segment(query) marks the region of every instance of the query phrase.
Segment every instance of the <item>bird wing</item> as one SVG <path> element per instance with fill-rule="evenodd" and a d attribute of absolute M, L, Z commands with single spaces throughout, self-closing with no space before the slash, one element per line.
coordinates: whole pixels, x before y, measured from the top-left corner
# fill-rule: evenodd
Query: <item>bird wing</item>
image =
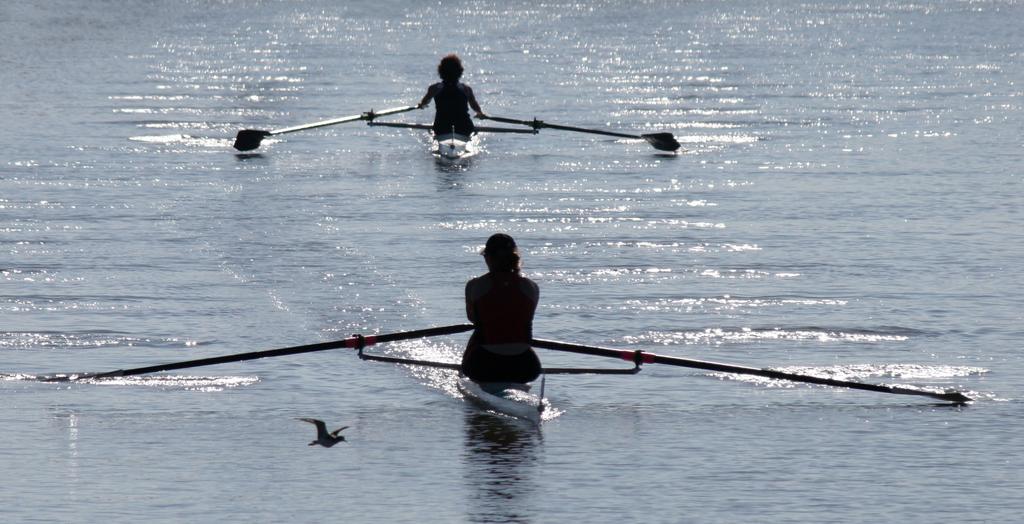
<path fill-rule="evenodd" d="M 337 437 L 341 432 L 349 427 L 350 426 L 344 426 L 342 427 L 337 429 L 333 431 L 330 435 L 333 437 Z"/>
<path fill-rule="evenodd" d="M 299 418 L 299 420 L 311 423 L 315 425 L 317 429 L 318 436 L 322 436 L 328 433 L 324 422 L 320 420 L 311 418 Z"/>

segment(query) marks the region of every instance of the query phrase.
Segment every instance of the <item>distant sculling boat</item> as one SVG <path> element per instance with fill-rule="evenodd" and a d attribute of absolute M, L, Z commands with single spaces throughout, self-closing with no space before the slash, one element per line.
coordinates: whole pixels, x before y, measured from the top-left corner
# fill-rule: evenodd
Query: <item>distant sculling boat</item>
<path fill-rule="evenodd" d="M 433 125 L 421 123 L 381 122 L 376 120 L 381 117 L 417 110 L 419 106 L 404 106 L 377 111 L 372 110 L 358 114 L 273 130 L 243 129 L 238 132 L 233 143 L 235 149 L 241 151 L 250 151 L 258 148 L 264 138 L 300 131 L 351 122 L 364 121 L 370 126 L 433 130 Z M 674 153 L 681 151 L 681 145 L 671 133 L 665 132 L 646 134 L 632 134 L 600 129 L 592 129 L 549 123 L 538 119 L 524 120 L 501 117 L 487 116 L 486 119 L 502 123 L 523 126 L 524 128 L 479 126 L 475 128 L 474 133 L 503 133 L 538 134 L 542 128 L 633 139 L 646 141 L 657 150 Z M 473 136 L 453 132 L 434 135 L 435 146 L 432 152 L 440 158 L 447 160 L 458 160 L 472 155 L 475 151 L 471 146 Z"/>

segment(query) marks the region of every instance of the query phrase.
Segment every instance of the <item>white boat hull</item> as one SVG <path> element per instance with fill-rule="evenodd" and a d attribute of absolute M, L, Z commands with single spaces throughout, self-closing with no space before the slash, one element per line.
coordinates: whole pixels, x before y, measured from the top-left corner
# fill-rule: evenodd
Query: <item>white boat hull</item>
<path fill-rule="evenodd" d="M 462 159 L 474 154 L 471 137 L 454 133 L 449 134 L 439 135 L 434 138 L 437 145 L 435 152 L 439 159 L 451 161 Z"/>
<path fill-rule="evenodd" d="M 498 384 L 478 383 L 463 375 L 459 375 L 459 389 L 465 395 L 467 399 L 488 410 L 511 417 L 530 421 L 536 424 L 540 424 L 545 406 L 544 399 L 529 392 L 530 385 L 524 384 Z"/>

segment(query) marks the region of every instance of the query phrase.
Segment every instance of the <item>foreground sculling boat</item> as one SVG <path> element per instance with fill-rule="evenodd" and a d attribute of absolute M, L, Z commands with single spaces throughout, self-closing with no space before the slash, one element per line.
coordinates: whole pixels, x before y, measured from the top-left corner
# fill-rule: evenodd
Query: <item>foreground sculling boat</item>
<path fill-rule="evenodd" d="M 532 339 L 531 346 L 538 348 L 618 359 L 632 363 L 633 367 L 618 369 L 596 368 L 544 368 L 542 376 L 553 374 L 637 374 L 645 364 L 659 364 L 699 369 L 715 372 L 759 376 L 773 379 L 892 394 L 922 396 L 958 405 L 974 400 L 962 392 L 952 389 L 939 391 L 921 387 L 873 384 L 785 372 L 766 368 L 758 368 L 660 355 L 638 350 L 624 350 L 544 340 Z M 474 329 L 473 324 L 459 324 L 402 332 L 367 336 L 359 335 L 336 341 L 213 357 L 135 368 L 95 373 L 65 373 L 36 376 L 36 380 L 58 382 L 122 377 L 249 360 L 344 348 L 357 349 L 359 358 L 365 360 L 460 370 L 460 364 L 454 363 L 410 359 L 364 353 L 364 348 L 379 343 L 460 333 Z M 527 386 L 500 387 L 460 379 L 460 386 L 468 398 L 500 413 L 539 422 L 545 406 L 542 378 L 540 395 L 529 395 Z M 508 389 L 523 391 L 527 396 L 520 395 Z M 530 408 L 538 414 L 529 413 Z"/>
<path fill-rule="evenodd" d="M 536 395 L 530 392 L 531 386 L 527 384 L 515 383 L 483 383 L 474 381 L 460 373 L 458 380 L 459 389 L 467 399 L 485 410 L 538 424 L 542 422 L 547 400 L 543 398 L 543 387 L 540 395 Z"/>

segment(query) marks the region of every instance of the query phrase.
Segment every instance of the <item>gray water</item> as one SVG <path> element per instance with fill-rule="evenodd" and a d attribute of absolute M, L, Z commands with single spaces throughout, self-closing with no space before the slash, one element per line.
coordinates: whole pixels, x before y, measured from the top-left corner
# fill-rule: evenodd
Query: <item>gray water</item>
<path fill-rule="evenodd" d="M 1021 161 L 1024 151 L 1023 6 L 1017 1 L 829 2 L 406 2 L 57 0 L 0 4 L 0 396 L 0 516 L 8 522 L 567 522 L 1012 522 L 1024 511 L 1021 427 L 1024 226 Z M 463 322 L 462 284 L 485 270 L 478 253 L 487 235 L 507 231 L 521 243 L 527 273 L 543 290 L 535 336 L 877 383 L 964 390 L 977 401 L 958 408 L 920 398 L 792 384 L 650 364 L 637 376 L 551 376 L 546 391 L 556 411 L 539 430 L 480 412 L 460 397 L 450 372 L 360 361 L 346 349 L 114 380 L 42 384 L 35 374 L 118 369 Z M 687 152 L 663 155 L 642 141 L 556 131 L 481 137 L 480 153 L 460 165 L 438 164 L 423 133 L 349 124 L 274 137 L 252 155 L 237 155 L 230 143 L 239 128 L 273 129 L 416 102 L 434 78 L 438 58 L 458 51 L 482 106 L 489 114 L 637 133 L 672 131 Z M 372 347 L 388 355 L 456 361 L 466 338 L 460 334 Z M 295 417 L 316 417 L 346 429 L 347 441 L 329 449 L 307 446 L 314 429 Z M 620 364 L 542 350 L 546 366 Z M 430 110 L 394 116 L 393 121 L 429 122 Z"/>

